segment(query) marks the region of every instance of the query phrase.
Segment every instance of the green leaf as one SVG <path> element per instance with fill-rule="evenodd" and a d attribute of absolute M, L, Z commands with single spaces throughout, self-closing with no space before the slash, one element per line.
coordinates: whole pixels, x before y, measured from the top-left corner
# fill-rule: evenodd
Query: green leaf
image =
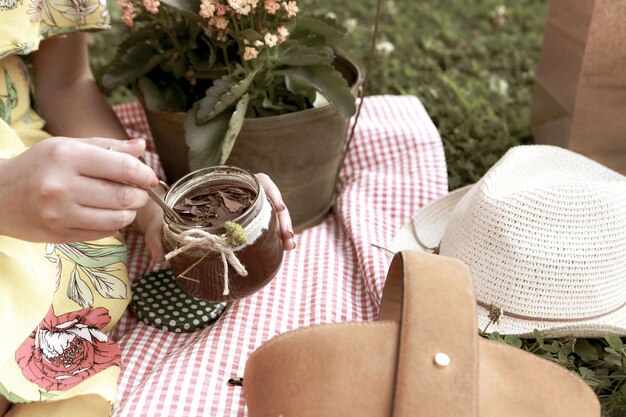
<path fill-rule="evenodd" d="M 591 379 L 595 379 L 595 372 L 592 370 L 588 368 L 580 366 L 578 371 L 583 378 L 587 380 Z"/>
<path fill-rule="evenodd" d="M 191 111 L 188 112 L 184 127 L 185 129 L 185 140 L 189 150 L 188 156 L 190 169 L 195 170 L 219 164 L 222 156 L 222 145 L 224 138 L 229 126 L 230 119 L 232 112 L 228 110 L 223 112 L 208 122 L 203 124 L 197 124 L 196 116 L 198 104 L 196 103 Z"/>
<path fill-rule="evenodd" d="M 94 287 L 103 298 L 112 299 L 127 299 L 127 286 L 122 280 L 102 268 L 96 268 L 92 270 L 84 269 L 83 270 L 90 279 Z"/>
<path fill-rule="evenodd" d="M 120 262 L 126 264 L 127 262 L 127 249 L 125 245 L 101 245 L 90 243 L 79 243 L 63 244 L 56 245 L 56 249 L 72 261 L 81 266 L 89 268 L 95 268 L 107 266 Z"/>
<path fill-rule="evenodd" d="M 255 41 L 262 41 L 264 40 L 263 35 L 262 35 L 254 29 L 249 28 L 241 32 L 241 36 L 245 39 L 246 39 L 252 43 Z"/>
<path fill-rule="evenodd" d="M 315 95 L 316 89 L 310 85 L 310 83 L 304 81 L 300 78 L 289 75 L 285 75 L 285 84 L 287 88 L 292 94 L 296 95 L 300 95 L 308 97 L 312 90 Z"/>
<path fill-rule="evenodd" d="M 148 42 L 144 42 L 136 45 L 127 50 L 126 53 L 116 59 L 105 74 L 103 78 L 103 84 L 107 89 L 112 89 L 122 85 L 128 85 L 140 77 L 146 74 L 158 65 L 163 59 L 163 55 Z"/>
<path fill-rule="evenodd" d="M 15 107 L 17 103 L 17 89 L 11 78 L 6 74 L 6 68 L 5 70 L 5 79 L 6 89 L 8 97 L 8 102 L 10 107 Z"/>
<path fill-rule="evenodd" d="M 158 86 L 147 77 L 144 76 L 139 79 L 139 88 L 147 106 L 149 110 L 155 112 L 159 112 L 165 110 L 167 106 L 166 107 L 165 99 Z"/>
<path fill-rule="evenodd" d="M 248 90 L 253 79 L 257 72 L 253 71 L 243 79 L 238 81 L 233 76 L 227 76 L 215 81 L 213 85 L 206 92 L 206 96 L 199 101 L 197 115 L 197 119 L 198 123 L 205 123 L 218 115 L 230 107 L 242 97 Z"/>
<path fill-rule="evenodd" d="M 331 64 L 335 57 L 333 50 L 330 48 L 316 48 L 299 45 L 281 51 L 278 56 L 274 58 L 274 61 L 283 64 L 297 66 L 304 65 Z"/>
<path fill-rule="evenodd" d="M 162 29 L 158 21 L 154 21 L 146 24 L 141 27 L 141 30 L 131 31 L 125 36 L 117 47 L 117 51 L 118 51 L 116 59 L 121 55 L 125 54 L 127 50 L 141 43 L 155 39 L 159 39 L 162 34 Z"/>
<path fill-rule="evenodd" d="M 11 392 L 6 389 L 3 384 L 0 383 L 0 396 L 6 398 L 9 402 L 14 403 L 24 403 L 28 402 L 28 401 L 17 395 Z"/>
<path fill-rule="evenodd" d="M 10 123 L 9 114 L 9 112 L 6 112 L 6 107 L 1 97 L 0 99 L 0 119 L 4 120 L 7 124 Z"/>
<path fill-rule="evenodd" d="M 513 335 L 506 335 L 504 339 L 506 343 L 512 346 L 519 348 L 522 346 L 522 341 L 517 337 Z"/>
<path fill-rule="evenodd" d="M 544 340 L 542 335 L 540 331 L 536 329 L 533 331 L 533 335 L 537 342 L 540 346 L 544 344 Z"/>
<path fill-rule="evenodd" d="M 564 365 L 568 364 L 569 363 L 569 359 L 567 354 L 562 351 L 559 351 L 557 354 L 558 362 L 559 364 Z"/>
<path fill-rule="evenodd" d="M 274 73 L 294 78 L 298 83 L 305 83 L 315 88 L 324 95 L 342 117 L 347 118 L 352 116 L 356 111 L 356 100 L 343 76 L 329 64 L 322 64 L 318 65 L 297 67 L 291 67 L 284 70 L 277 71 Z"/>
<path fill-rule="evenodd" d="M 93 294 L 90 289 L 85 282 L 81 278 L 76 265 L 75 265 L 70 275 L 70 279 L 67 290 L 67 296 L 72 300 L 84 308 L 92 306 L 94 301 Z"/>
<path fill-rule="evenodd" d="M 622 356 L 618 353 L 614 351 L 612 352 L 608 351 L 609 354 L 604 357 L 604 360 L 605 364 L 616 367 L 621 367 L 622 365 Z"/>
<path fill-rule="evenodd" d="M 557 353 L 559 350 L 558 342 L 554 341 L 550 345 L 546 344 L 542 345 L 541 347 L 545 352 L 552 353 Z"/>
<path fill-rule="evenodd" d="M 347 33 L 346 28 L 338 23 L 335 19 L 318 16 L 299 16 L 296 21 L 295 29 L 292 32 L 291 38 L 295 39 L 301 37 L 305 37 L 310 34 L 321 36 L 325 39 L 325 44 L 329 46 L 336 46 L 344 39 Z"/>
<path fill-rule="evenodd" d="M 245 119 L 245 117 L 249 102 L 249 94 L 244 94 L 241 99 L 237 104 L 235 111 L 232 115 L 229 122 L 228 130 L 226 133 L 222 146 L 222 152 L 220 164 L 225 164 L 234 146 L 236 138 L 240 132 Z"/>
<path fill-rule="evenodd" d="M 590 344 L 586 339 L 577 339 L 575 346 L 575 352 L 583 361 L 588 362 L 598 360 L 598 353 L 595 347 Z"/>
<path fill-rule="evenodd" d="M 187 56 L 192 67 L 194 71 L 203 70 L 207 70 L 212 69 L 216 62 L 217 58 L 217 54 L 214 45 L 208 45 L 204 48 L 200 49 L 200 48 L 188 51 Z"/>
<path fill-rule="evenodd" d="M 493 332 L 489 334 L 489 339 L 493 341 L 504 342 L 504 340 L 500 334 L 499 332 Z"/>
<path fill-rule="evenodd" d="M 616 349 L 621 349 L 625 346 L 622 340 L 619 336 L 612 334 L 605 336 L 605 340 L 608 342 L 610 346 Z"/>

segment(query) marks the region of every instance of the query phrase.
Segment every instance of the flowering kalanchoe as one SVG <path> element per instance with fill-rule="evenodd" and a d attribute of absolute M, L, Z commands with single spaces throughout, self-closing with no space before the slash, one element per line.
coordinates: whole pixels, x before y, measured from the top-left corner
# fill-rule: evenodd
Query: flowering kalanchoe
<path fill-rule="evenodd" d="M 247 16 L 251 11 L 255 9 L 258 3 L 258 0 L 228 0 L 228 3 L 235 13 L 240 15 Z"/>
<path fill-rule="evenodd" d="M 296 1 L 290 1 L 286 2 L 283 2 L 282 5 L 284 9 L 285 9 L 287 13 L 287 17 L 290 18 L 294 17 L 299 11 L 299 9 Z"/>
<path fill-rule="evenodd" d="M 209 19 L 215 15 L 216 10 L 216 6 L 213 0 L 202 0 L 201 4 L 200 5 L 200 10 L 199 15 L 205 19 Z"/>
<path fill-rule="evenodd" d="M 264 39 L 265 45 L 266 45 L 271 48 L 272 47 L 276 46 L 278 43 L 278 36 L 269 32 L 265 34 Z"/>
<path fill-rule="evenodd" d="M 334 50 L 347 31 L 325 16 L 299 18 L 300 8 L 296 0 L 118 0 L 121 17 L 128 26 L 134 25 L 102 81 L 107 89 L 134 84 L 147 99 L 146 104 L 151 111 L 186 111 L 185 131 L 186 141 L 195 145 L 190 155 L 195 166 L 225 163 L 231 148 L 226 143 L 233 143 L 246 118 L 271 116 L 312 108 L 318 92 L 324 95 L 344 119 L 352 116 L 356 110 L 354 96 L 342 74 L 333 67 Z M 229 127 L 223 130 L 226 121 Z"/>
<path fill-rule="evenodd" d="M 158 14 L 160 4 L 160 0 L 143 0 L 143 4 L 146 10 L 152 14 Z"/>
<path fill-rule="evenodd" d="M 118 0 L 117 7 L 121 14 L 121 19 L 127 27 L 133 27 L 134 23 L 133 12 L 133 5 L 130 0 Z"/>
<path fill-rule="evenodd" d="M 289 31 L 288 30 L 285 26 L 281 25 L 279 25 L 277 29 L 278 35 L 278 42 L 279 44 L 285 42 L 285 41 L 289 35 Z"/>
<path fill-rule="evenodd" d="M 243 58 L 245 61 L 249 61 L 253 59 L 257 58 L 258 54 L 258 50 L 252 47 L 245 47 Z"/>
<path fill-rule="evenodd" d="M 279 1 L 277 0 L 264 0 L 264 8 L 267 13 L 271 15 L 275 15 L 278 10 L 279 10 L 281 6 Z"/>

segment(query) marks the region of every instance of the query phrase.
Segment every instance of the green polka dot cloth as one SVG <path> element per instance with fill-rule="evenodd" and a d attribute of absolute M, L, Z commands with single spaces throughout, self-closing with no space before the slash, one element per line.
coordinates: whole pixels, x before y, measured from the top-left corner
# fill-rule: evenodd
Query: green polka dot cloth
<path fill-rule="evenodd" d="M 180 333 L 185 332 L 191 332 L 205 327 L 217 320 L 227 307 L 227 303 L 217 303 L 205 301 L 194 297 L 183 291 L 178 284 L 172 271 L 168 269 L 155 271 L 143 276 L 133 284 L 133 294 L 131 304 L 131 308 L 140 320 L 149 325 L 165 331 Z"/>

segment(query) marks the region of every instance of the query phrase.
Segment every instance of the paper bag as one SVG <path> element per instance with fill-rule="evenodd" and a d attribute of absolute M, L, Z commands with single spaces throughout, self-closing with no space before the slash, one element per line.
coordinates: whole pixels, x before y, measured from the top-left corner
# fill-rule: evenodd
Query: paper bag
<path fill-rule="evenodd" d="M 537 73 L 531 115 L 531 127 L 536 143 L 558 145 L 583 154 L 619 172 L 626 174 L 626 0 L 552 0 L 550 7 Z"/>

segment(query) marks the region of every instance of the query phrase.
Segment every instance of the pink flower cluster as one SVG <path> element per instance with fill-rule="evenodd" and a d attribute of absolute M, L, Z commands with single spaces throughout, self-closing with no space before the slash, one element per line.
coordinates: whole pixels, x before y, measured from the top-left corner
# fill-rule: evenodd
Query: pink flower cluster
<path fill-rule="evenodd" d="M 158 14 L 160 4 L 160 0 L 143 0 L 143 4 L 146 10 L 152 14 Z"/>
<path fill-rule="evenodd" d="M 121 14 L 121 18 L 125 25 L 129 27 L 133 27 L 134 23 L 133 14 L 134 9 L 131 0 L 118 0 L 117 7 Z"/>
<path fill-rule="evenodd" d="M 241 24 L 247 16 L 265 12 L 266 17 L 273 16 L 281 12 L 281 19 L 294 17 L 299 11 L 297 1 L 293 0 L 288 1 L 274 0 L 253 0 L 201 0 L 199 14 L 206 22 L 201 25 L 209 36 L 214 36 L 219 40 L 225 40 L 227 35 L 231 33 L 231 27 L 237 26 L 241 29 Z M 286 41 L 290 31 L 283 25 L 278 25 L 271 29 L 271 20 L 266 23 L 259 23 L 254 29 L 263 34 L 263 39 L 253 42 L 243 39 L 243 61 L 249 61 L 257 58 L 263 47 L 271 48 Z M 142 0 L 146 1 L 160 1 L 158 0 Z"/>
<path fill-rule="evenodd" d="M 117 0 L 117 7 L 120 12 L 122 21 L 124 22 L 126 26 L 130 27 L 134 27 L 134 12 L 135 12 L 132 0 Z M 160 0 L 142 0 L 143 6 L 149 13 L 154 14 L 158 14 L 160 5 Z"/>
<path fill-rule="evenodd" d="M 243 58 L 246 62 L 257 58 L 260 51 L 263 47 L 271 48 L 277 45 L 282 43 L 288 38 L 289 32 L 287 28 L 281 24 L 277 28 L 277 33 L 275 34 L 269 31 L 265 33 L 263 41 L 258 40 L 254 42 L 253 46 L 249 46 L 251 42 L 247 41 L 243 41 L 245 45 Z"/>

